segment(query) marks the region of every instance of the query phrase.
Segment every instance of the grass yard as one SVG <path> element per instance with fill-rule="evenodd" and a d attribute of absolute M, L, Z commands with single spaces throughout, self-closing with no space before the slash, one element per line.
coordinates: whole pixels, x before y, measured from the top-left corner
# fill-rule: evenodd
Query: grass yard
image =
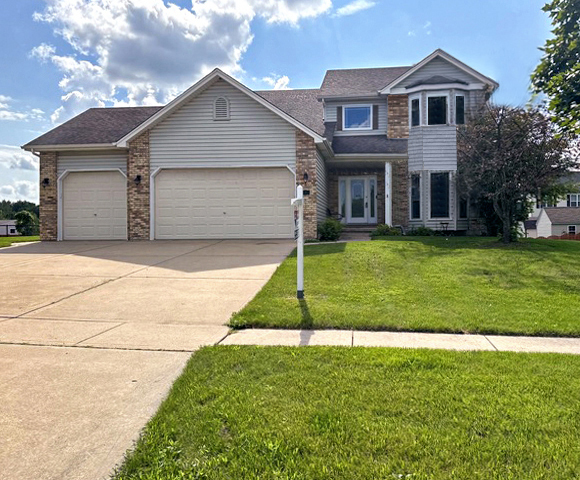
<path fill-rule="evenodd" d="M 5 247 L 11 246 L 14 243 L 39 241 L 39 236 L 20 236 L 16 237 L 0 237 L 0 248 Z"/>
<path fill-rule="evenodd" d="M 316 479 L 388 479 L 437 480 L 578 479 L 580 472 L 580 357 L 563 355 L 324 347 L 217 347 L 207 347 L 194 355 L 155 417 L 150 421 L 136 447 L 117 474 L 116 480 L 237 479 L 287 480 Z"/>
<path fill-rule="evenodd" d="M 234 328 L 255 327 L 288 328 L 353 328 L 357 329 L 543 335 L 580 336 L 580 242 L 553 240 L 528 240 L 506 246 L 491 238 L 459 238 L 428 237 L 412 239 L 394 239 L 342 244 L 314 245 L 305 247 L 305 301 L 299 302 L 295 299 L 296 259 L 294 254 L 284 262 L 261 292 L 240 312 L 233 316 L 230 323 Z"/>

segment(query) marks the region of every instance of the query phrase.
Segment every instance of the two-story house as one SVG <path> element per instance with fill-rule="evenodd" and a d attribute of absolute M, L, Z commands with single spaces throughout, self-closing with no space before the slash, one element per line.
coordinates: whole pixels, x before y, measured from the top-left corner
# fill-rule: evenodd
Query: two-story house
<path fill-rule="evenodd" d="M 40 156 L 40 206 L 41 238 L 45 240 L 110 239 L 292 238 L 295 221 L 290 203 L 298 184 L 305 189 L 305 236 L 315 238 L 317 225 L 330 214 L 351 225 L 374 225 L 378 223 L 406 226 L 420 225 L 451 230 L 468 229 L 468 203 L 457 196 L 455 185 L 457 166 L 456 130 L 474 110 L 482 106 L 499 84 L 439 49 L 413 66 L 328 71 L 319 89 L 272 91 L 253 91 L 217 68 L 164 107 L 92 108 L 22 147 Z"/>

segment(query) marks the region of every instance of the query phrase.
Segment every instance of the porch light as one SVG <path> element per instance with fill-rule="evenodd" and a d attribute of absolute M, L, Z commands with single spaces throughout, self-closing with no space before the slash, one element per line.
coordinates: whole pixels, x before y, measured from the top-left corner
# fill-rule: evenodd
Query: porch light
<path fill-rule="evenodd" d="M 45 187 L 49 186 L 49 182 L 50 184 L 49 178 L 45 178 L 42 180 L 42 184 L 43 188 L 47 188 Z"/>
<path fill-rule="evenodd" d="M 138 185 L 140 184 L 142 179 L 141 175 L 137 175 L 134 180 L 134 182 L 137 186 Z"/>

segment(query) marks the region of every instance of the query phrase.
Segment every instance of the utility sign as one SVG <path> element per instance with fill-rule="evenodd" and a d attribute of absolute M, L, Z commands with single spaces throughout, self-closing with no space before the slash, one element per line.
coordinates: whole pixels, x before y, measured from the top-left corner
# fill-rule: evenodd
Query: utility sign
<path fill-rule="evenodd" d="M 303 210 L 304 206 L 303 191 L 303 187 L 299 185 L 297 188 L 297 197 L 291 200 L 291 204 L 295 210 L 295 238 L 297 241 L 297 299 L 304 299 L 304 233 Z"/>

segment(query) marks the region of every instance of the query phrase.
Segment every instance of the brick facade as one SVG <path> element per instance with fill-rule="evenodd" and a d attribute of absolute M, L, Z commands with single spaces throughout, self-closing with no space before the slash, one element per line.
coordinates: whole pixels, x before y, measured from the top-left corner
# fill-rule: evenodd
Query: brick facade
<path fill-rule="evenodd" d="M 339 177 L 348 176 L 356 176 L 375 175 L 377 178 L 377 219 L 378 223 L 385 223 L 385 167 L 380 167 L 350 168 L 330 168 L 328 172 L 328 195 L 329 209 L 333 215 L 338 214 L 339 190 Z M 400 225 L 407 226 L 409 214 L 407 161 L 396 160 L 392 162 L 392 207 L 393 225 Z"/>
<path fill-rule="evenodd" d="M 302 185 L 305 191 L 309 191 L 309 195 L 305 195 L 304 208 L 304 236 L 308 239 L 317 239 L 317 194 L 316 149 L 314 139 L 299 129 L 296 129 L 296 178 L 297 184 Z M 308 173 L 308 179 L 306 182 L 303 175 Z"/>
<path fill-rule="evenodd" d="M 55 152 L 45 152 L 40 154 L 39 190 L 40 202 L 40 213 L 39 217 L 40 225 L 40 239 L 44 241 L 53 241 L 57 240 L 58 230 L 58 200 L 57 177 L 57 168 L 58 154 Z M 44 179 L 48 179 L 48 185 L 43 185 Z"/>
<path fill-rule="evenodd" d="M 150 161 L 149 132 L 146 131 L 134 140 L 130 142 L 127 160 L 127 218 L 128 240 L 150 240 Z M 136 184 L 135 180 L 138 175 L 141 177 L 140 183 Z"/>
<path fill-rule="evenodd" d="M 408 138 L 409 134 L 408 99 L 408 95 L 388 95 L 387 103 L 388 115 L 388 123 L 387 136 L 390 138 Z"/>

